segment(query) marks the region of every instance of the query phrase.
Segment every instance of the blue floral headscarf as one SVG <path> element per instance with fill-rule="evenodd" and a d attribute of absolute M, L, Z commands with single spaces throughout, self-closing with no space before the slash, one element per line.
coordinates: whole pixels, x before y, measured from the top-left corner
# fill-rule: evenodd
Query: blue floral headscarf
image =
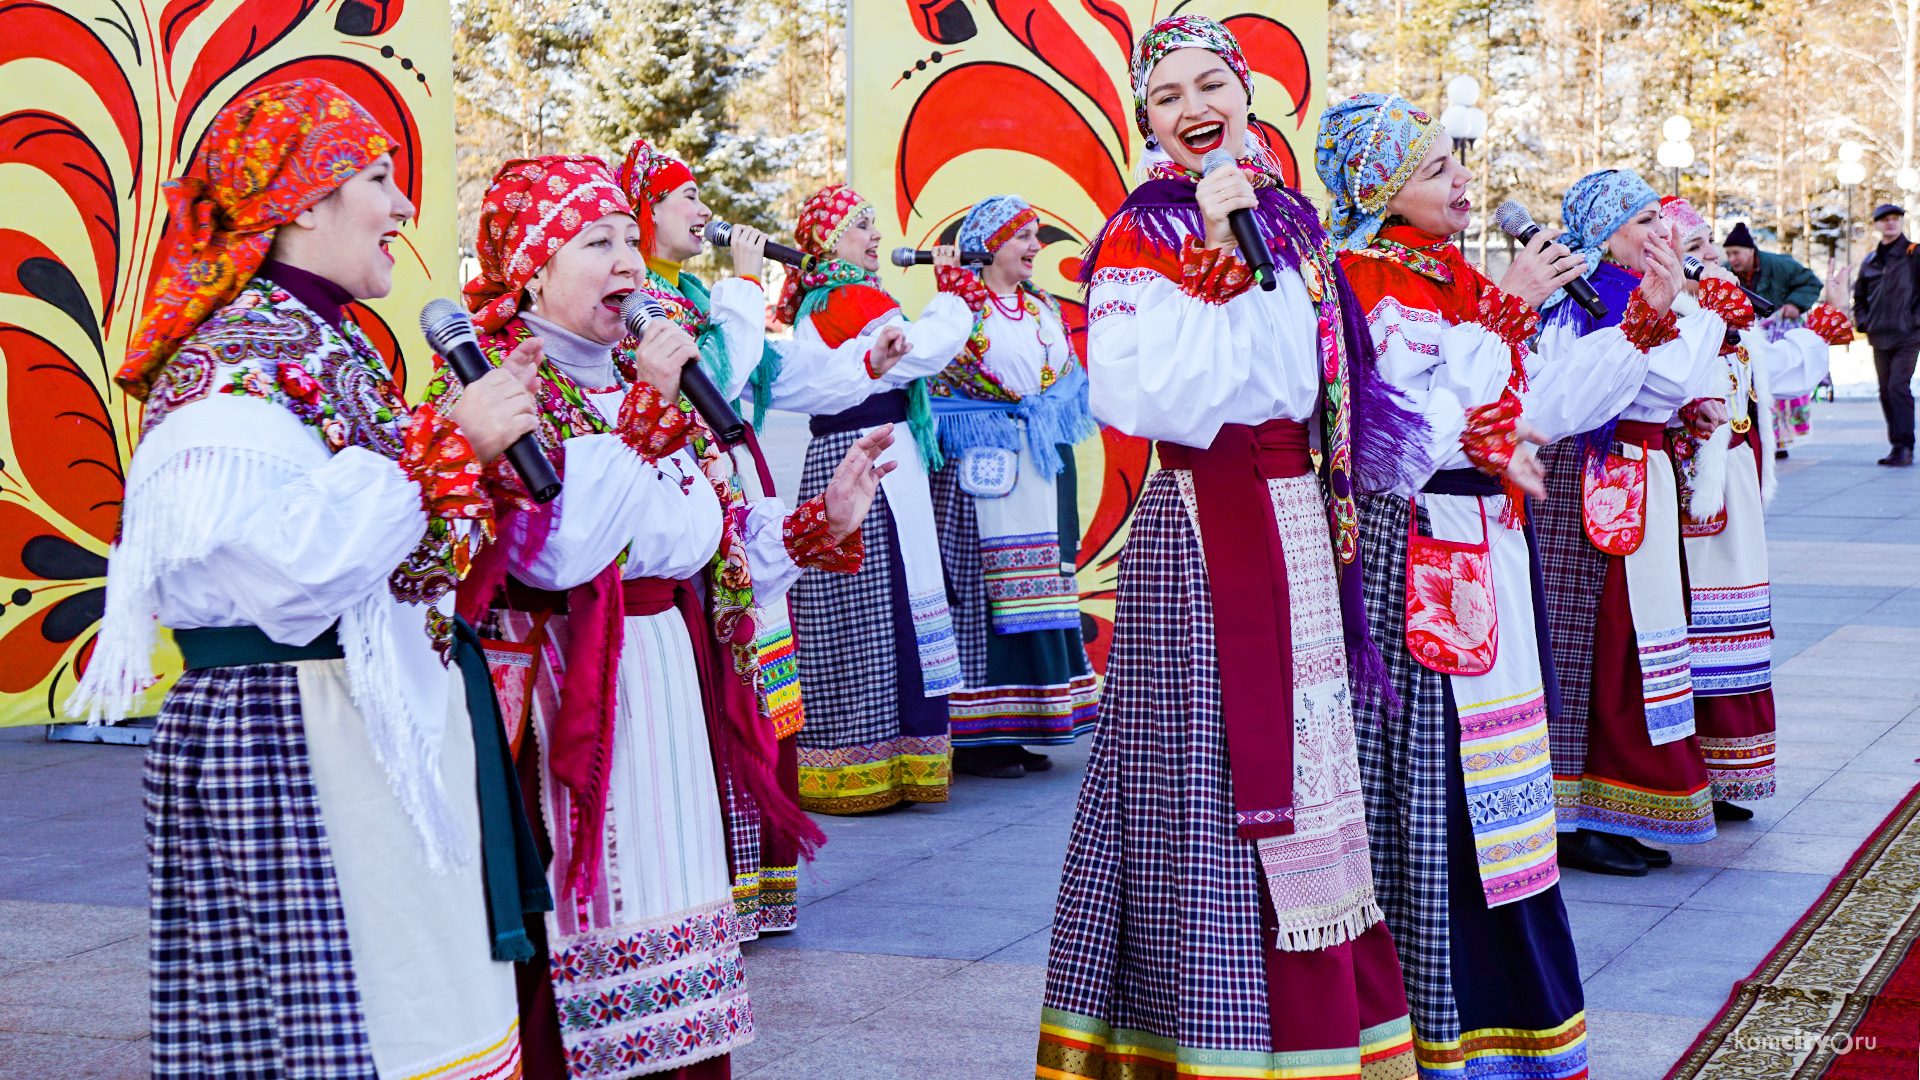
<path fill-rule="evenodd" d="M 1586 259 L 1587 274 L 1591 274 L 1598 266 L 1609 238 L 1626 222 L 1645 207 L 1659 202 L 1659 195 L 1632 170 L 1610 169 L 1589 174 L 1571 186 L 1563 198 L 1562 219 L 1566 234 L 1559 240 Z M 1544 313 L 1567 298 L 1564 290 L 1557 290 L 1540 307 Z"/>
<path fill-rule="evenodd" d="M 964 217 L 957 233 L 955 243 L 961 251 L 984 251 L 991 256 L 1029 221 L 1038 220 L 1038 213 L 1021 197 L 1009 194 L 987 197 L 976 202 Z"/>
<path fill-rule="evenodd" d="M 1330 196 L 1329 239 L 1336 250 L 1362 250 L 1371 244 L 1385 217 L 1385 205 L 1413 174 L 1443 130 L 1439 122 L 1398 95 L 1367 93 L 1354 96 L 1322 112 L 1317 139 L 1316 169 Z"/>

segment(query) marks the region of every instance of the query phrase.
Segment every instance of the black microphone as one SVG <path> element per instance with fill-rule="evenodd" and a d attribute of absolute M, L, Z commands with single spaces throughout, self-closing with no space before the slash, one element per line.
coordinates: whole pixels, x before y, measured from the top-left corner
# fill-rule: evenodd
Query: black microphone
<path fill-rule="evenodd" d="M 1543 227 L 1533 221 L 1526 209 L 1516 202 L 1510 200 L 1503 203 L 1494 214 L 1496 225 L 1522 245 L 1528 244 Z M 1587 279 L 1583 276 L 1574 278 L 1563 286 L 1567 295 L 1592 317 L 1597 320 L 1606 318 L 1610 311 Z"/>
<path fill-rule="evenodd" d="M 436 353 L 445 358 L 464 386 L 479 380 L 494 369 L 480 349 L 468 313 L 452 301 L 441 298 L 428 302 L 419 314 L 423 336 Z M 545 504 L 558 496 L 562 486 L 560 479 L 532 433 L 519 436 L 504 452 L 534 501 Z"/>
<path fill-rule="evenodd" d="M 699 364 L 697 358 L 684 365 L 679 388 L 726 449 L 737 444 L 745 438 L 745 422 L 734 410 Z M 628 330 L 637 340 L 654 320 L 671 318 L 658 300 L 636 289 L 621 305 L 621 317 Z"/>
<path fill-rule="evenodd" d="M 931 250 L 918 250 L 908 247 L 898 247 L 891 252 L 891 261 L 896 267 L 908 268 L 918 265 L 932 265 L 935 256 Z M 990 253 L 980 250 L 967 250 L 959 253 L 962 265 L 979 266 L 991 263 L 993 257 Z"/>
<path fill-rule="evenodd" d="M 1764 319 L 1772 315 L 1776 308 L 1776 305 L 1741 285 L 1742 290 L 1750 301 L 1757 319 Z M 1684 257 L 1683 264 L 1685 277 L 1696 282 L 1702 279 L 1706 270 L 1705 264 L 1695 256 L 1689 255 Z"/>
<path fill-rule="evenodd" d="M 768 240 L 763 248 L 765 257 L 793 267 L 805 267 L 814 257 L 790 247 Z M 713 219 L 706 224 L 704 234 L 706 239 L 717 246 L 730 247 L 732 223 Z"/>
<path fill-rule="evenodd" d="M 1250 209 L 1241 208 L 1229 211 L 1228 220 L 1241 254 L 1263 291 L 1273 291 L 1277 284 L 1271 251 Z M 1207 177 L 1222 168 L 1238 168 L 1234 155 L 1222 148 L 1211 151 L 1202 159 L 1202 174 Z"/>

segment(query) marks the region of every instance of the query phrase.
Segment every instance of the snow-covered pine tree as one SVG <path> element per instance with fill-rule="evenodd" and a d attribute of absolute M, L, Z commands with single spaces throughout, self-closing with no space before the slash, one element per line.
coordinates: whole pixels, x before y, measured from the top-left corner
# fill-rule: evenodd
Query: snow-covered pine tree
<path fill-rule="evenodd" d="M 699 176 L 702 198 L 720 218 L 775 232 L 781 229 L 776 206 L 788 184 L 772 177 L 790 166 L 790 140 L 767 135 L 763 129 L 741 135 L 729 105 L 733 92 L 765 71 L 765 64 L 748 59 L 749 49 L 738 42 L 743 22 L 742 0 L 634 0 L 616 5 L 601 26 L 585 62 L 583 103 L 578 119 L 582 135 L 616 164 L 637 135 L 687 162 Z"/>

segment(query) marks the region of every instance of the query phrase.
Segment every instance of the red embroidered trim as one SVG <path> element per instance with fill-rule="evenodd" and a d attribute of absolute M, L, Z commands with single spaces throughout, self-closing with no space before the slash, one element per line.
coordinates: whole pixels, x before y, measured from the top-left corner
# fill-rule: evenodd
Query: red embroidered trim
<path fill-rule="evenodd" d="M 876 380 L 880 378 L 881 374 L 875 371 L 872 365 L 872 350 L 870 349 L 863 354 L 863 366 L 869 378 Z"/>
<path fill-rule="evenodd" d="M 1754 324 L 1754 311 L 1750 300 L 1737 284 L 1716 278 L 1708 278 L 1699 282 L 1698 300 L 1703 308 L 1721 316 L 1728 326 L 1735 329 L 1747 329 Z"/>
<path fill-rule="evenodd" d="M 1514 434 L 1516 422 L 1522 411 L 1520 399 L 1510 388 L 1494 403 L 1469 408 L 1466 413 L 1467 425 L 1461 437 L 1462 448 L 1476 468 L 1489 475 L 1499 475 L 1505 471 L 1516 449 Z"/>
<path fill-rule="evenodd" d="M 1539 313 L 1518 296 L 1507 294 L 1493 286 L 1486 286 L 1478 298 L 1478 314 L 1475 322 L 1497 335 L 1511 347 L 1519 348 L 1537 332 L 1540 319 Z"/>
<path fill-rule="evenodd" d="M 1184 238 L 1180 256 L 1182 275 L 1181 290 L 1188 295 L 1209 303 L 1224 304 L 1247 290 L 1253 281 L 1249 267 L 1235 250 L 1202 248 L 1193 234 Z"/>
<path fill-rule="evenodd" d="M 467 439 L 454 422 L 429 405 L 423 405 L 413 413 L 399 464 L 408 476 L 421 485 L 424 507 L 431 517 L 446 519 L 489 519 L 493 511 L 492 499 L 482 486 L 483 469 Z"/>
<path fill-rule="evenodd" d="M 937 288 L 941 292 L 956 295 L 973 311 L 977 313 L 983 309 L 989 298 L 989 292 L 980 277 L 967 269 L 955 266 L 936 266 L 935 271 Z"/>
<path fill-rule="evenodd" d="M 1631 296 L 1619 327 L 1627 338 L 1638 350 L 1644 353 L 1678 338 L 1677 318 L 1671 310 L 1656 315 L 1642 293 L 1637 290 Z"/>
<path fill-rule="evenodd" d="M 1830 304 L 1820 303 L 1810 310 L 1805 317 L 1804 327 L 1814 332 L 1831 345 L 1848 345 L 1854 338 L 1854 328 L 1851 320 L 1846 314 Z"/>
<path fill-rule="evenodd" d="M 531 498 L 517 472 L 503 453 L 485 466 L 482 477 L 483 488 L 492 501 L 494 520 L 503 520 L 510 511 L 532 512 L 539 507 Z"/>
<path fill-rule="evenodd" d="M 1704 404 L 1715 399 L 1703 398 L 1697 398 L 1689 401 L 1678 410 L 1676 421 L 1684 430 L 1690 433 L 1696 433 L 1703 427 L 1701 414 L 1701 410 Z"/>
<path fill-rule="evenodd" d="M 685 445 L 689 436 L 693 414 L 690 409 L 675 403 L 668 403 L 656 388 L 647 383 L 637 383 L 624 399 L 615 429 L 623 442 L 636 452 L 649 459 L 656 459 L 672 454 Z"/>
<path fill-rule="evenodd" d="M 786 518 L 783 535 L 785 548 L 795 563 L 804 568 L 843 574 L 858 573 L 864 561 L 864 543 L 860 529 L 856 529 L 836 545 L 832 537 L 825 507 L 824 493 L 802 503 Z"/>

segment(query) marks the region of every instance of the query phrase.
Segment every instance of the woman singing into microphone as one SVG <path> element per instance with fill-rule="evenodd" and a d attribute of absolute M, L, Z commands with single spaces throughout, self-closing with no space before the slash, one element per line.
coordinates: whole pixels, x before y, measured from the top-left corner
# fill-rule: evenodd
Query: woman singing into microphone
<path fill-rule="evenodd" d="M 562 473 L 563 491 L 546 510 L 513 518 L 461 590 L 462 607 L 477 618 L 491 613 L 496 635 L 532 654 L 530 739 L 522 741 L 523 772 L 537 776 L 557 909 L 547 919 L 543 976 L 522 987 L 528 1061 L 547 1075 L 642 1075 L 686 1069 L 685 1077 L 725 1077 L 728 1051 L 752 1039 L 752 1017 L 738 946 L 761 928 L 734 903 L 726 800 L 751 799 L 758 816 L 798 843 L 822 838 L 778 787 L 772 726 L 762 711 L 754 613 L 759 597 L 774 599 L 806 566 L 844 574 L 861 565 L 859 525 L 886 469 L 875 462 L 889 442 L 882 429 L 852 449 L 825 493 L 788 514 L 777 503 L 748 503 L 708 431 L 679 393 L 681 371 L 699 356 L 694 341 L 672 321 L 658 321 L 629 349 L 620 304 L 641 282 L 640 230 L 625 192 L 599 158 L 550 156 L 504 164 L 485 195 L 479 225 L 481 273 L 465 290 L 490 358 L 538 359 L 539 439 Z M 604 1007 L 612 999 L 654 1003 L 643 1009 Z M 432 391 L 452 398 L 458 390 L 442 381 Z"/>
<path fill-rule="evenodd" d="M 1372 368 L 1363 325 L 1310 203 L 1283 185 L 1271 154 L 1248 125 L 1250 73 L 1234 36 L 1214 20 L 1186 14 L 1162 21 L 1141 38 L 1131 64 L 1138 123 L 1150 140 L 1148 174 L 1087 253 L 1089 377 L 1094 415 L 1124 432 L 1156 440 L 1160 466 L 1141 494 L 1124 555 L 1102 713 L 1076 812 L 1051 939 L 1036 1075 L 1054 1080 L 1146 1076 L 1415 1075 L 1413 1045 L 1399 965 L 1373 889 L 1355 736 L 1354 683 L 1375 698 L 1380 661 L 1366 637 L 1354 486 L 1377 491 L 1412 482 L 1397 464 L 1421 457 L 1419 419 L 1398 408 Z M 1272 292 L 1255 288 L 1227 219 L 1232 210 L 1251 210 L 1269 244 L 1279 280 Z M 1203 157 L 1219 147 L 1239 160 L 1202 178 Z M 1318 476 L 1308 447 L 1317 442 L 1324 463 Z"/>

